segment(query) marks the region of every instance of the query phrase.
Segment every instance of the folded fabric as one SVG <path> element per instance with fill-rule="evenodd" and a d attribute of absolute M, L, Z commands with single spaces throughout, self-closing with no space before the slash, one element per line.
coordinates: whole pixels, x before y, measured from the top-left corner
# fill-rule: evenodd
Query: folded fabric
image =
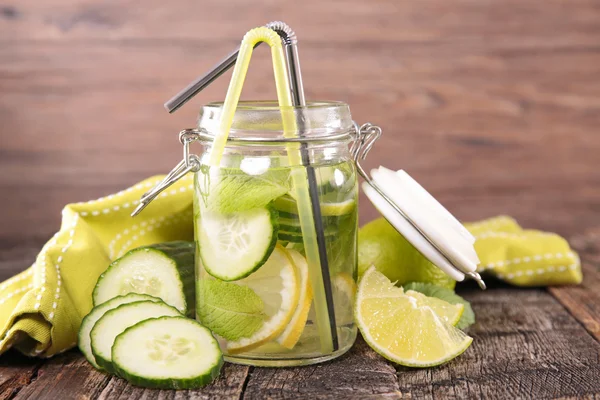
<path fill-rule="evenodd" d="M 572 284 L 582 283 L 582 274 L 580 260 L 577 254 L 571 250 L 568 242 L 557 234 L 533 230 L 523 230 L 515 220 L 507 216 L 499 216 L 479 222 L 465 225 L 476 238 L 475 249 L 480 259 L 479 272 L 494 276 L 511 284 L 519 286 L 542 286 Z"/>
<path fill-rule="evenodd" d="M 130 213 L 137 205 L 142 194 L 161 180 L 163 176 L 150 178 L 126 190 L 97 200 L 67 205 L 63 210 L 61 229 L 45 245 L 30 268 L 0 284 L 0 354 L 13 347 L 30 356 L 50 357 L 75 346 L 81 319 L 92 309 L 92 292 L 97 279 L 111 261 L 125 254 L 129 249 L 158 242 L 193 239 L 192 175 L 188 175 L 163 192 L 138 217 L 130 218 Z M 536 231 L 524 230 L 510 217 L 497 217 L 467 226 L 477 239 L 475 246 L 481 261 L 480 270 L 516 285 L 535 286 L 580 283 L 582 278 L 579 260 L 566 241 L 557 235 Z"/>
<path fill-rule="evenodd" d="M 67 205 L 62 212 L 62 222 L 60 231 L 52 237 L 42 249 L 33 265 L 25 271 L 0 284 L 0 354 L 13 346 L 26 355 L 48 357 L 76 346 L 78 330 L 82 319 L 92 308 L 92 292 L 99 275 L 106 269 L 110 262 L 132 248 L 153 243 L 175 240 L 193 240 L 192 211 L 192 178 L 190 174 L 179 181 L 158 197 L 138 216 L 131 218 L 130 214 L 137 205 L 142 194 L 161 180 L 162 176 L 150 178 L 126 190 L 97 200 Z"/>

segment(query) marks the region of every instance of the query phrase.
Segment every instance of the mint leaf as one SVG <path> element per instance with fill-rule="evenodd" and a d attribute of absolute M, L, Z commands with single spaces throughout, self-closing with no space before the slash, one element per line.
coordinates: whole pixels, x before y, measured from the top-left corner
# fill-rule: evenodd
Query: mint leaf
<path fill-rule="evenodd" d="M 445 301 L 452 304 L 464 304 L 464 311 L 456 327 L 463 330 L 471 325 L 475 322 L 475 315 L 469 302 L 457 294 L 452 290 L 434 285 L 429 283 L 415 282 L 411 282 L 402 286 L 406 290 L 413 290 L 430 297 L 434 297 Z"/>
<path fill-rule="evenodd" d="M 206 199 L 208 210 L 215 211 L 225 214 L 241 211 L 249 210 L 255 208 L 263 207 L 275 199 L 282 196 L 290 191 L 291 187 L 288 171 L 281 169 L 275 169 L 269 170 L 260 175 L 249 175 L 238 169 L 232 169 L 220 168 L 218 175 L 210 175 L 209 191 L 202 196 Z"/>
<path fill-rule="evenodd" d="M 244 337 L 248 337 L 255 333 L 263 324 L 265 318 L 263 301 L 253 290 L 248 287 L 217 280 L 203 280 L 199 285 L 197 311 L 200 322 L 213 332 L 226 339 L 234 341 Z"/>

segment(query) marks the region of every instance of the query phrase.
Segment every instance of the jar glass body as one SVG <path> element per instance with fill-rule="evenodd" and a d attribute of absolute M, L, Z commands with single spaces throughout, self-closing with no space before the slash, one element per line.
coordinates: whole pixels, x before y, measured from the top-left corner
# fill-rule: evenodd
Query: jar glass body
<path fill-rule="evenodd" d="M 198 320 L 214 332 L 227 361 L 258 366 L 284 366 L 312 364 L 332 359 L 346 352 L 353 344 L 357 333 L 353 318 L 353 305 L 356 288 L 358 201 L 357 173 L 349 151 L 350 134 L 352 123 L 348 107 L 342 103 L 322 103 L 294 111 L 306 138 L 319 138 L 302 144 L 288 141 L 290 131 L 283 132 L 279 109 L 274 105 L 251 103 L 238 107 L 228 143 L 219 166 L 209 166 L 210 141 L 204 141 L 204 151 L 200 157 L 201 167 L 194 177 L 194 222 L 196 246 L 196 315 Z M 302 154 L 314 171 L 313 188 L 318 195 L 321 215 L 316 225 L 312 209 L 301 192 L 308 192 L 308 179 L 313 177 L 301 163 Z M 204 106 L 198 127 L 209 134 L 219 116 L 219 104 Z M 310 226 L 321 228 L 325 254 L 315 258 L 316 233 Z M 306 212 L 311 216 L 307 226 Z"/>

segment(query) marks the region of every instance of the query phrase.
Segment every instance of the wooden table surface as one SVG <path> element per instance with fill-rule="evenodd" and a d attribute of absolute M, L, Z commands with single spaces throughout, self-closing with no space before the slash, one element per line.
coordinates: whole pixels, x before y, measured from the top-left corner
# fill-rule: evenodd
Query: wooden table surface
<path fill-rule="evenodd" d="M 584 266 L 584 284 L 576 287 L 520 289 L 493 282 L 485 293 L 466 283 L 457 290 L 472 303 L 478 320 L 469 332 L 475 342 L 463 356 L 441 367 L 421 370 L 402 369 L 381 359 L 360 339 L 348 355 L 322 365 L 290 369 L 252 368 L 227 364 L 217 382 L 199 391 L 168 392 L 137 389 L 93 370 L 75 350 L 48 360 L 28 359 L 12 352 L 0 357 L 0 399 L 33 399 L 338 398 L 600 398 L 600 134 L 600 4 L 594 0 L 396 0 L 268 1 L 193 1 L 3 0 L 0 9 L 0 281 L 29 266 L 42 244 L 58 229 L 63 204 L 99 197 L 171 168 L 181 157 L 175 133 L 193 125 L 200 104 L 223 98 L 229 79 L 220 80 L 172 116 L 163 111 L 161 103 L 235 47 L 246 30 L 274 19 L 286 20 L 298 33 L 307 98 L 349 101 L 356 121 L 380 124 L 385 133 L 366 163 L 406 169 L 462 220 L 474 220 L 500 214 L 512 215 L 526 227 L 550 230 L 564 235 L 581 254 Z M 266 48 L 260 48 L 253 59 L 243 98 L 274 98 L 275 91 Z M 375 210 L 361 197 L 361 222 L 375 218 Z"/>

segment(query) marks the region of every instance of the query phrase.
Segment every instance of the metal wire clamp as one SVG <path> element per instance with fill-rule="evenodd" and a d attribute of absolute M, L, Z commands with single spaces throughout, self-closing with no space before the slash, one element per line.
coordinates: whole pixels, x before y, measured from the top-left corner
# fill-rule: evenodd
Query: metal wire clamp
<path fill-rule="evenodd" d="M 359 127 L 355 122 L 355 126 L 354 130 L 355 138 L 351 146 L 350 151 L 358 171 L 368 185 L 372 187 L 380 196 L 420 234 L 451 266 L 470 278 L 476 281 L 479 287 L 485 291 L 486 285 L 478 272 L 466 271 L 461 268 L 461 264 L 455 261 L 450 255 L 445 252 L 421 229 L 417 223 L 388 196 L 381 190 L 361 166 L 360 162 L 365 159 L 377 139 L 381 136 L 382 132 L 381 128 L 370 123 L 366 123 Z"/>
<path fill-rule="evenodd" d="M 190 172 L 197 172 L 200 168 L 200 160 L 198 156 L 190 153 L 189 147 L 191 143 L 199 139 L 199 132 L 194 129 L 184 129 L 179 134 L 179 140 L 183 146 L 183 159 L 166 175 L 164 179 L 147 192 L 143 194 L 138 205 L 131 215 L 132 217 L 138 214 L 153 200 L 163 191 Z"/>

